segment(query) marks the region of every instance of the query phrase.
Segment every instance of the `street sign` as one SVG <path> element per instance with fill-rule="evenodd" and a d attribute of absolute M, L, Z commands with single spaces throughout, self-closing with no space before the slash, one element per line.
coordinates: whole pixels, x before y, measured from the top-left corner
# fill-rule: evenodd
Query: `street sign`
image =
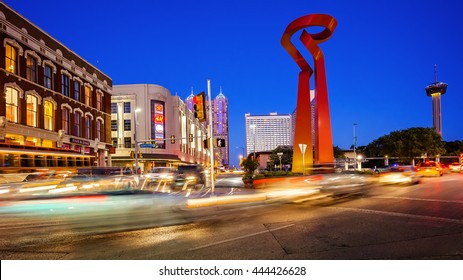
<path fill-rule="evenodd" d="M 305 144 L 299 144 L 299 148 L 300 148 L 302 154 L 303 154 L 304 156 L 305 152 L 307 145 Z"/>
<path fill-rule="evenodd" d="M 142 143 L 141 145 L 140 143 L 140 148 L 155 148 L 155 145 L 154 144 Z"/>

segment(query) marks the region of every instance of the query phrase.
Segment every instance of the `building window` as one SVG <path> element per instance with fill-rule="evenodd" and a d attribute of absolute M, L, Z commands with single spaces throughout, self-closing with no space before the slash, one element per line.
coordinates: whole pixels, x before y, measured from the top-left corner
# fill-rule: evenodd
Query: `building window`
<path fill-rule="evenodd" d="M 112 138 L 112 145 L 113 147 L 117 147 L 118 143 L 118 138 Z"/>
<path fill-rule="evenodd" d="M 124 148 L 131 148 L 132 144 L 132 141 L 131 137 L 125 137 L 124 140 Z"/>
<path fill-rule="evenodd" d="M 34 82 L 38 81 L 37 80 L 37 62 L 35 58 L 30 56 L 28 56 L 26 62 L 26 78 L 31 81 Z"/>
<path fill-rule="evenodd" d="M 53 128 L 54 114 L 54 105 L 53 103 L 49 101 L 45 101 L 44 104 L 44 129 L 48 130 L 53 131 L 54 127 Z"/>
<path fill-rule="evenodd" d="M 85 105 L 90 106 L 91 106 L 91 88 L 89 86 L 85 86 Z"/>
<path fill-rule="evenodd" d="M 113 131 L 117 131 L 117 120 L 111 120 L 111 130 Z"/>
<path fill-rule="evenodd" d="M 96 137 L 101 141 L 103 141 L 102 136 L 102 131 L 103 127 L 102 122 L 101 120 L 97 120 L 96 125 L 97 125 L 96 130 L 96 135 L 97 133 Z"/>
<path fill-rule="evenodd" d="M 117 114 L 117 103 L 111 103 L 111 113 L 113 114 Z"/>
<path fill-rule="evenodd" d="M 52 89 L 52 69 L 49 65 L 45 65 L 44 68 L 44 86 L 49 89 Z"/>
<path fill-rule="evenodd" d="M 85 118 L 85 138 L 87 139 L 91 139 L 91 124 L 92 124 L 90 116 L 86 115 Z"/>
<path fill-rule="evenodd" d="M 124 113 L 131 113 L 131 103 L 129 102 L 124 102 Z"/>
<path fill-rule="evenodd" d="M 124 120 L 124 131 L 131 131 L 131 121 L 130 119 L 128 120 Z"/>
<path fill-rule="evenodd" d="M 64 130 L 65 134 L 69 135 L 69 128 L 70 114 L 70 110 L 66 108 L 63 108 L 62 111 L 62 129 Z"/>
<path fill-rule="evenodd" d="M 62 74 L 62 94 L 65 96 L 69 96 L 70 88 L 70 78 L 66 74 Z"/>
<path fill-rule="evenodd" d="M 78 137 L 82 136 L 81 135 L 81 124 L 82 114 L 79 112 L 75 112 L 74 117 L 74 135 Z"/>
<path fill-rule="evenodd" d="M 6 119 L 11 122 L 18 123 L 18 108 L 19 104 L 18 102 L 19 96 L 19 92 L 16 88 L 6 87 Z"/>
<path fill-rule="evenodd" d="M 81 85 L 79 81 L 74 81 L 74 85 L 73 89 L 74 93 L 74 98 L 76 101 L 80 101 L 80 87 Z"/>
<path fill-rule="evenodd" d="M 29 94 L 27 96 L 27 124 L 28 126 L 37 127 L 37 112 L 38 114 L 37 105 L 37 97 Z"/>
<path fill-rule="evenodd" d="M 17 52 L 16 48 L 15 48 L 9 44 L 6 44 L 5 49 L 5 67 L 6 71 L 11 72 L 9 73 L 17 74 Z"/>
<path fill-rule="evenodd" d="M 96 93 L 96 106 L 97 110 L 102 110 L 102 93 L 98 91 Z"/>

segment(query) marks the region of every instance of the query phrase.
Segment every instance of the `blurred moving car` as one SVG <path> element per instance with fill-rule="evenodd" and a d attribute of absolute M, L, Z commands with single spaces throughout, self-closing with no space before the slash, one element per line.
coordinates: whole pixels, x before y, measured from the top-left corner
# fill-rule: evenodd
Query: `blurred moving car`
<path fill-rule="evenodd" d="M 417 184 L 420 182 L 420 178 L 413 166 L 396 166 L 391 168 L 386 172 L 380 174 L 378 179 L 378 183 L 383 184 L 399 184 L 408 185 Z"/>
<path fill-rule="evenodd" d="M 143 190 L 149 190 L 156 191 L 165 192 L 169 190 L 171 184 L 175 178 L 177 173 L 177 169 L 168 167 L 155 167 L 147 172 L 146 174 L 142 176 L 142 181 L 140 189 Z"/>
<path fill-rule="evenodd" d="M 202 165 L 196 164 L 191 165 L 182 165 L 178 166 L 177 172 L 175 177 L 170 187 L 173 189 L 180 187 L 184 190 L 189 187 L 196 188 L 205 186 L 206 180 L 205 171 Z"/>
<path fill-rule="evenodd" d="M 324 175 L 317 175 L 320 176 L 320 180 L 315 181 L 315 184 L 318 185 L 321 193 L 329 194 L 329 195 L 334 197 L 356 195 L 362 195 L 368 193 L 368 187 L 372 182 L 371 177 L 360 174 L 322 174 Z"/>
<path fill-rule="evenodd" d="M 451 172 L 455 172 L 457 173 L 462 171 L 462 165 L 458 162 L 454 162 L 450 164 L 449 165 L 449 171 Z"/>
<path fill-rule="evenodd" d="M 432 161 L 425 161 L 425 162 L 418 164 L 416 167 L 417 174 L 420 176 L 443 176 L 443 170 L 441 166 L 438 162 Z"/>

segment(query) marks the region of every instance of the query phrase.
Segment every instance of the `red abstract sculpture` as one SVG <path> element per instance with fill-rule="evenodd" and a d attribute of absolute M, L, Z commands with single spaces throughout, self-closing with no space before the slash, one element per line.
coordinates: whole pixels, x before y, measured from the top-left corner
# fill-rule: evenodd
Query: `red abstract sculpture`
<path fill-rule="evenodd" d="M 324 56 L 318 44 L 327 40 L 332 34 L 337 24 L 336 20 L 331 16 L 323 14 L 313 14 L 301 17 L 290 23 L 286 29 L 281 39 L 281 44 L 295 61 L 301 70 L 299 74 L 297 103 L 296 110 L 295 130 L 293 156 L 293 172 L 305 173 L 305 166 L 312 166 L 315 160 L 315 164 L 324 164 L 333 163 L 334 159 L 327 87 L 325 69 Z M 314 71 L 310 66 L 291 41 L 292 35 L 303 29 L 300 40 L 310 53 L 314 59 Z M 314 133 L 315 138 L 312 142 L 312 113 L 310 101 L 310 80 L 315 69 L 315 92 Z M 304 29 L 309 27 L 322 27 L 324 28 L 320 33 L 310 34 Z M 299 146 L 301 144 L 306 145 L 306 149 L 304 155 Z M 314 142 L 315 153 L 313 152 L 312 143 Z"/>

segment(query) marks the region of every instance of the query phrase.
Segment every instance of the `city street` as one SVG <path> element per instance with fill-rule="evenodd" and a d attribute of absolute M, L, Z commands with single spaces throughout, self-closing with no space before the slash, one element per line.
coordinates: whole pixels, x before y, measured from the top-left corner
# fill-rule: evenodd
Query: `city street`
<path fill-rule="evenodd" d="M 317 260 L 352 259 L 463 259 L 463 174 L 446 174 L 442 177 L 424 178 L 420 184 L 408 186 L 370 186 L 368 194 L 335 199 L 328 197 L 298 202 L 273 203 L 261 201 L 186 209 L 176 209 L 169 217 L 173 219 L 171 223 L 158 224 L 153 227 L 135 230 L 122 230 L 106 233 L 88 233 L 76 232 L 54 220 L 49 220 L 46 227 L 29 224 L 22 224 L 14 217 L 3 219 L 0 228 L 0 259 L 43 259 L 47 260 L 70 259 L 144 259 L 148 260 L 165 259 L 235 259 L 239 260 L 254 259 L 313 259 Z M 158 215 L 166 212 L 151 214 Z"/>

